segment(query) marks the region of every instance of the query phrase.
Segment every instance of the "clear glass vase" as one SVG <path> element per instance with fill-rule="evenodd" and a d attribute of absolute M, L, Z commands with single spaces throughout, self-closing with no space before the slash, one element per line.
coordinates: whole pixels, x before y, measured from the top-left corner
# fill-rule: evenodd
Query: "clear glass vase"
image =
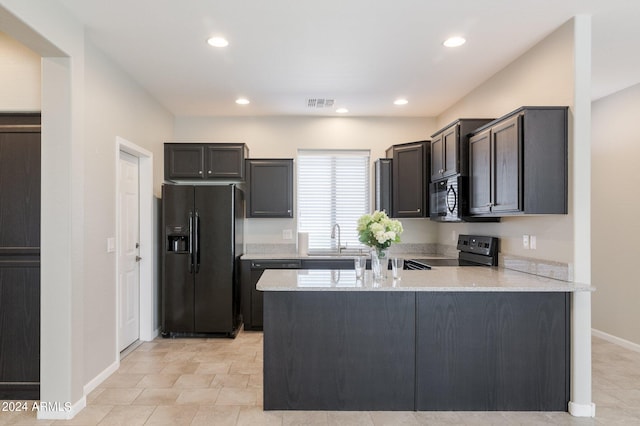
<path fill-rule="evenodd" d="M 388 253 L 387 249 L 373 249 L 371 252 L 371 267 L 374 280 L 378 280 L 385 279 L 387 275 L 388 263 Z"/>

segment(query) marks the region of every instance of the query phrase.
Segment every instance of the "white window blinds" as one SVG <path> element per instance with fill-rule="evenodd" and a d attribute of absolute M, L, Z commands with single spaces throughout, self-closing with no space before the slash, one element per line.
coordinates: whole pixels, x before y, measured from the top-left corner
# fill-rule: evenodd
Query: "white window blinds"
<path fill-rule="evenodd" d="M 369 213 L 369 178 L 369 150 L 299 150 L 297 161 L 297 180 L 298 232 L 309 232 L 309 250 L 337 250 L 337 238 L 331 239 L 331 231 L 334 224 L 340 225 L 340 242 L 343 247 L 353 248 L 362 247 L 358 240 L 357 229 L 357 220 L 362 214 Z"/>

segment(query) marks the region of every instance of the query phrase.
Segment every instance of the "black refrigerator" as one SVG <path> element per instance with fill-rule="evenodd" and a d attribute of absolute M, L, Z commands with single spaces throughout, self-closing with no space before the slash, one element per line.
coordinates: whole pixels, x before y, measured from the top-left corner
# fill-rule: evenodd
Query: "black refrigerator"
<path fill-rule="evenodd" d="M 168 337 L 213 334 L 234 337 L 241 323 L 239 279 L 238 275 L 239 261 L 243 248 L 244 195 L 236 185 L 213 186 L 164 184 L 162 192 L 163 267 L 162 292 L 162 336 Z"/>

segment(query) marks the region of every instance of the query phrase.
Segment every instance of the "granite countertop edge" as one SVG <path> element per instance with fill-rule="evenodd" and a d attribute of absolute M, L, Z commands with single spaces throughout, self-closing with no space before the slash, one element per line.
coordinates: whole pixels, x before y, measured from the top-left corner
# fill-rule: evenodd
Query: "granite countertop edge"
<path fill-rule="evenodd" d="M 596 290 L 588 284 L 563 281 L 497 267 L 470 268 L 466 267 L 445 267 L 424 271 L 403 271 L 401 280 L 393 280 L 390 270 L 386 279 L 375 281 L 370 270 L 366 270 L 364 280 L 356 280 L 354 270 L 308 270 L 300 269 L 266 270 L 256 285 L 257 290 L 271 292 L 320 291 L 349 291 L 353 292 L 366 291 L 409 292 L 590 292 Z M 312 280 L 305 283 L 306 278 L 313 274 Z"/>
<path fill-rule="evenodd" d="M 240 259 L 243 260 L 299 260 L 331 260 L 352 259 L 356 257 L 363 256 L 370 257 L 370 252 L 364 252 L 361 254 L 344 254 L 340 255 L 326 254 L 321 254 L 303 255 L 294 253 L 258 254 L 251 253 L 241 255 Z M 434 259 L 453 258 L 450 256 L 436 254 L 414 253 L 396 253 L 389 256 L 395 256 L 407 259 Z"/>

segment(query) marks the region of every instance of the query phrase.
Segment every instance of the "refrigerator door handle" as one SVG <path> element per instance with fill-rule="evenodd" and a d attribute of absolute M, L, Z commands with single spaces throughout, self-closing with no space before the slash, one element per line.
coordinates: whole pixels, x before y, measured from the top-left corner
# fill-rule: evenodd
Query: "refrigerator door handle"
<path fill-rule="evenodd" d="M 193 220 L 193 212 L 189 211 L 189 273 L 193 273 L 194 261 L 194 243 Z"/>
<path fill-rule="evenodd" d="M 200 219 L 198 211 L 196 209 L 195 216 L 195 230 L 194 234 L 195 238 L 195 251 L 194 255 L 195 259 L 194 264 L 195 262 L 195 272 L 198 273 L 200 264 L 200 243 L 199 239 L 200 227 Z"/>

